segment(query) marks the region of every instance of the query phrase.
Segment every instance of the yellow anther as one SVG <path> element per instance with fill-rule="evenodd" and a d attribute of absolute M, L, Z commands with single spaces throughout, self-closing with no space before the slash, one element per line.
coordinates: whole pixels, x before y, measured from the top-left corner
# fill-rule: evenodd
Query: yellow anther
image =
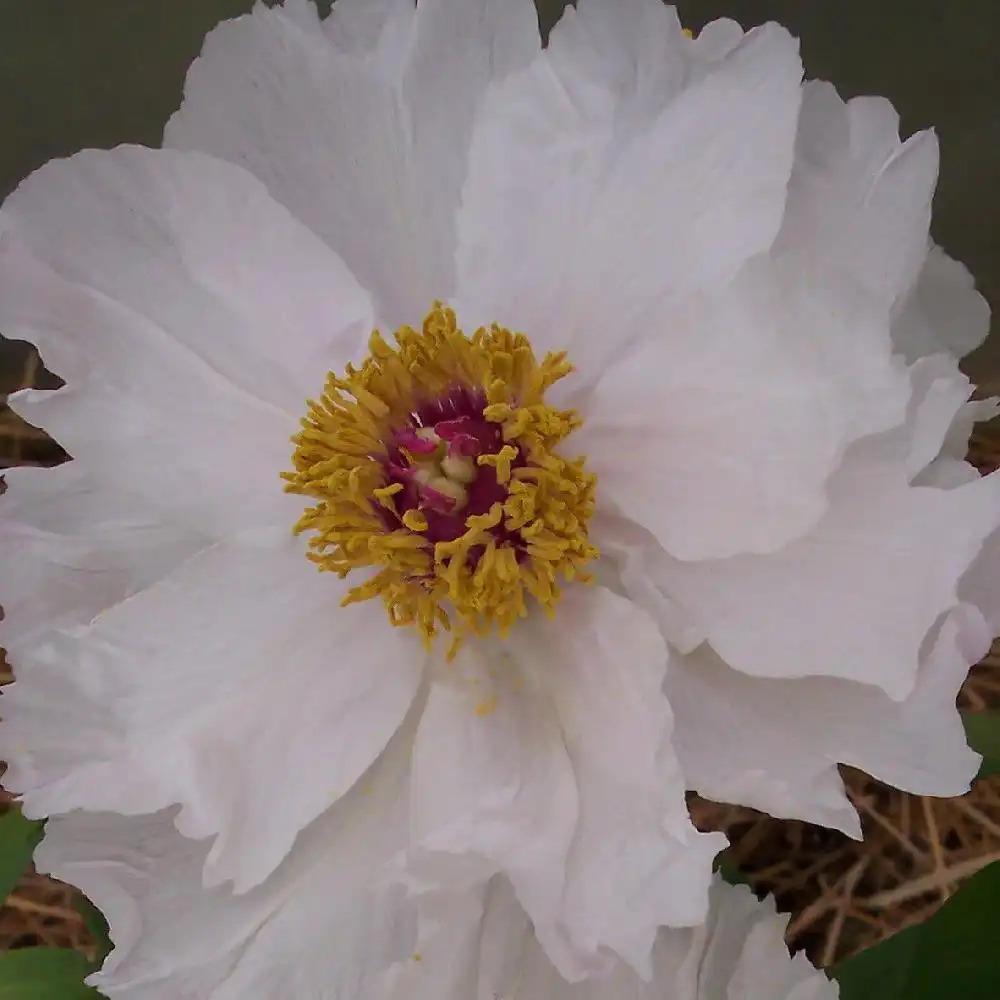
<path fill-rule="evenodd" d="M 362 387 L 353 387 L 351 391 L 362 407 L 371 412 L 375 417 L 382 418 L 388 415 L 389 409 L 382 400 Z"/>
<path fill-rule="evenodd" d="M 395 333 L 393 346 L 376 330 L 369 339 L 370 356 L 359 366 L 348 365 L 343 376 L 329 375 L 321 398 L 309 402 L 294 444 L 293 471 L 284 475 L 288 490 L 313 500 L 295 527 L 298 532 L 311 532 L 309 557 L 322 570 L 345 576 L 353 569 L 365 569 L 367 578 L 344 597 L 344 605 L 381 597 L 391 625 L 416 627 L 428 643 L 441 631 L 452 632 L 451 656 L 466 637 L 506 632 L 527 613 L 529 598 L 551 615 L 560 595 L 560 581 L 589 579 L 582 568 L 598 554 L 586 535 L 597 483 L 580 459 L 564 459 L 557 447 L 580 422 L 576 413 L 552 408 L 543 400 L 546 389 L 573 370 L 564 353 L 549 354 L 538 362 L 526 337 L 495 325 L 465 336 L 450 309 L 436 304 L 419 331 L 404 326 Z M 433 427 L 413 427 L 413 415 L 425 403 L 452 391 L 462 385 L 485 401 L 480 417 L 498 427 L 504 443 L 494 455 L 449 456 Z M 465 508 L 483 465 L 495 467 L 497 480 L 508 492 L 484 513 L 466 515 L 463 533 L 447 541 L 435 541 L 426 512 L 415 507 L 413 493 L 400 482 L 389 480 L 388 457 L 392 446 L 407 459 L 416 489 L 429 488 L 456 502 L 448 517 Z M 441 447 L 432 454 L 407 455 L 394 436 L 405 427 Z M 496 707 L 488 699 L 478 707 L 484 715 Z"/>
<path fill-rule="evenodd" d="M 428 522 L 425 514 L 421 511 L 414 508 L 405 512 L 401 519 L 403 524 L 412 531 L 419 532 L 427 531 L 428 527 Z"/>
<path fill-rule="evenodd" d="M 405 489 L 401 483 L 394 483 L 387 486 L 375 488 L 372 493 L 376 499 L 382 506 L 391 511 L 396 509 L 392 497 Z"/>
<path fill-rule="evenodd" d="M 496 468 L 497 482 L 506 485 L 511 479 L 511 463 L 519 456 L 516 448 L 508 444 L 503 446 L 499 452 L 495 454 L 480 455 L 477 460 L 480 465 L 490 465 Z"/>
<path fill-rule="evenodd" d="M 489 511 L 481 515 L 475 516 L 470 516 L 466 518 L 466 525 L 473 533 L 478 534 L 482 532 L 495 527 L 499 524 L 502 517 L 502 504 L 498 502 L 492 505 Z"/>

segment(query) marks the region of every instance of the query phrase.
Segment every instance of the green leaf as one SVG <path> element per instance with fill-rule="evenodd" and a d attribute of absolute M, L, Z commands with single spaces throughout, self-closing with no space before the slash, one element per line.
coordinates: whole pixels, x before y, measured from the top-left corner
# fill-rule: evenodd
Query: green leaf
<path fill-rule="evenodd" d="M 731 856 L 730 850 L 726 849 L 716 856 L 713 868 L 721 877 L 724 881 L 731 885 L 746 885 L 753 889 L 751 881 L 737 866 Z"/>
<path fill-rule="evenodd" d="M 29 866 L 33 852 L 42 836 L 42 822 L 25 820 L 18 808 L 12 806 L 0 818 L 0 900 L 5 899 L 11 892 L 21 876 Z"/>
<path fill-rule="evenodd" d="M 1000 949 L 997 945 L 1000 922 L 1000 862 L 996 862 L 972 877 L 925 923 L 908 929 L 842 963 L 834 972 L 841 985 L 840 1000 L 942 1000 L 953 997 L 963 1000 L 997 1000 L 1000 977 Z"/>
<path fill-rule="evenodd" d="M 91 971 L 84 956 L 68 949 L 38 947 L 21 949 L 0 953 L 0 1000 L 99 1000 L 101 994 L 83 983 L 84 977 Z"/>
<path fill-rule="evenodd" d="M 1000 772 L 1000 711 L 995 710 L 975 713 L 963 713 L 963 720 L 969 745 L 984 757 L 978 776 L 980 779 Z"/>
<path fill-rule="evenodd" d="M 91 964 L 91 972 L 99 969 L 111 948 L 111 943 L 107 921 L 99 909 L 88 899 L 81 895 L 76 903 L 76 907 L 82 918 L 87 929 L 95 940 L 96 946 L 96 953 Z"/>

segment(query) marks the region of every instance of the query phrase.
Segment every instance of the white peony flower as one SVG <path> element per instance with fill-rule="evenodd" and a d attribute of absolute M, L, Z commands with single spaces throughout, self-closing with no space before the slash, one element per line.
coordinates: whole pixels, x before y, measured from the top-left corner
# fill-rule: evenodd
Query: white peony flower
<path fill-rule="evenodd" d="M 1000 522 L 1000 477 L 972 478 L 955 448 L 976 415 L 953 356 L 985 336 L 986 309 L 965 271 L 928 243 L 937 150 L 930 132 L 900 143 L 893 109 L 877 99 L 842 102 L 826 84 L 802 85 L 796 42 L 782 29 L 717 22 L 690 40 L 660 0 L 580 0 L 541 47 L 530 0 L 339 0 L 326 22 L 306 0 L 225 23 L 209 36 L 160 151 L 123 147 L 51 163 L 21 185 L 0 211 L 0 330 L 35 342 L 66 388 L 17 395 L 14 409 L 52 433 L 76 460 L 55 470 L 14 470 L 3 500 L 3 633 L 18 679 L 5 693 L 0 752 L 29 815 L 70 814 L 59 873 L 73 880 L 120 863 L 154 878 L 124 877 L 109 909 L 116 950 L 101 987 L 121 998 L 257 996 L 290 963 L 325 997 L 336 974 L 355 984 L 407 952 L 392 930 L 412 920 L 400 889 L 462 893 L 499 876 L 509 881 L 552 964 L 571 981 L 626 964 L 648 976 L 657 927 L 700 923 L 719 835 L 698 835 L 686 816 L 684 788 L 859 832 L 835 768 L 841 760 L 924 795 L 962 792 L 976 769 L 953 704 L 958 683 L 1000 625 L 989 540 Z M 77 810 L 135 816 L 123 841 Z"/>

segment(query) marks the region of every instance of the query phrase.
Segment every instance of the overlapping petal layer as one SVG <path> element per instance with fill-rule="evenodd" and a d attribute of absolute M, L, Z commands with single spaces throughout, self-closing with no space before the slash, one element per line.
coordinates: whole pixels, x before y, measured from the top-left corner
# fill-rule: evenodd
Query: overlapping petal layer
<path fill-rule="evenodd" d="M 418 961 L 401 962 L 385 978 L 384 1000 L 401 1000 L 424 996 L 450 1000 L 466 1000 L 471 997 L 502 997 L 511 1000 L 661 1000 L 665 996 L 675 1000 L 837 1000 L 838 986 L 813 967 L 802 953 L 790 958 L 783 937 L 788 918 L 777 914 L 772 899 L 757 900 L 748 889 L 715 881 L 709 893 L 710 907 L 706 921 L 696 929 L 659 932 L 647 976 L 641 978 L 624 963 L 617 963 L 605 976 L 579 983 L 567 982 L 548 961 L 508 886 L 496 880 L 483 891 L 433 902 L 426 910 Z"/>

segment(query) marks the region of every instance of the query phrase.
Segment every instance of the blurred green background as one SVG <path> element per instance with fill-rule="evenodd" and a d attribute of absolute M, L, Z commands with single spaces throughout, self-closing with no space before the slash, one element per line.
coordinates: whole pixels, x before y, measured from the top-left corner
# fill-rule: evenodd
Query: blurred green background
<path fill-rule="evenodd" d="M 718 16 L 734 17 L 745 26 L 776 18 L 801 37 L 807 74 L 833 80 L 844 96 L 869 93 L 887 95 L 901 112 L 906 132 L 934 125 L 942 140 L 942 165 L 934 225 L 935 238 L 972 269 L 995 311 L 993 334 L 967 365 L 984 387 L 1000 392 L 1000 173 L 1000 0 L 702 0 L 679 0 L 683 23 L 695 30 Z M 203 36 L 216 21 L 249 10 L 253 0 L 0 0 L 0 195 L 5 195 L 21 178 L 48 159 L 89 146 L 108 147 L 124 141 L 157 144 L 166 119 L 179 103 L 185 70 L 199 50 Z M 550 27 L 565 4 L 562 0 L 537 0 L 543 29 Z"/>

